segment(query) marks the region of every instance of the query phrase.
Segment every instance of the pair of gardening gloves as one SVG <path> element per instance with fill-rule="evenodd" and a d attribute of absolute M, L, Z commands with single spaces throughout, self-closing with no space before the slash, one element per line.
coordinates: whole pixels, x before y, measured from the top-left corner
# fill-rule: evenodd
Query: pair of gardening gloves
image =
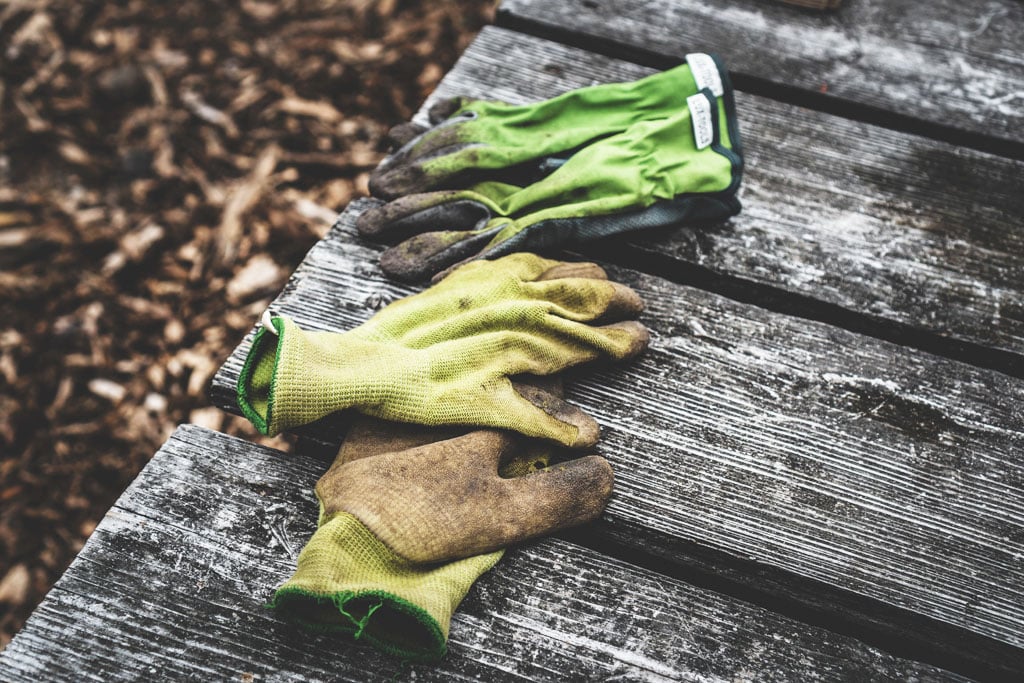
<path fill-rule="evenodd" d="M 429 130 L 406 124 L 391 133 L 403 146 L 371 176 L 371 191 L 393 201 L 361 215 L 356 227 L 365 235 L 403 241 L 385 252 L 380 263 L 388 275 L 407 280 L 435 278 L 436 286 L 390 305 L 361 326 L 345 333 L 307 332 L 285 317 L 271 317 L 257 334 L 239 380 L 239 406 L 263 433 L 274 434 L 349 408 L 361 413 L 329 471 L 318 484 L 319 528 L 299 557 L 296 574 L 276 592 L 276 607 L 314 628 L 346 632 L 405 659 L 430 660 L 444 654 L 451 615 L 476 578 L 496 564 L 505 546 L 597 518 L 613 489 L 611 467 L 597 455 L 567 461 L 557 450 L 594 447 L 600 433 L 595 420 L 562 399 L 557 373 L 590 360 L 627 360 L 647 347 L 647 330 L 635 320 L 643 303 L 632 289 L 610 281 L 597 265 L 560 263 L 527 252 L 634 231 L 726 217 L 740 211 L 736 196 L 742 165 L 731 89 L 724 68 L 710 55 L 694 54 L 681 66 L 635 82 L 588 87 L 534 105 L 513 105 L 456 98 L 434 106 Z"/>
<path fill-rule="evenodd" d="M 597 518 L 612 491 L 612 468 L 598 455 L 559 461 L 557 449 L 591 449 L 600 431 L 592 417 L 561 399 L 557 373 L 588 361 L 629 359 L 647 347 L 648 331 L 636 319 L 644 305 L 633 289 L 612 281 L 595 264 L 555 262 L 526 252 L 464 265 L 424 292 L 389 304 L 365 323 L 347 332 L 307 332 L 285 317 L 270 317 L 256 335 L 239 379 L 238 404 L 262 433 L 274 434 L 349 408 L 362 414 L 350 431 L 334 463 L 315 488 L 320 505 L 319 527 L 298 558 L 297 572 L 276 593 L 274 605 L 312 628 L 344 632 L 406 660 L 434 660 L 445 654 L 450 616 L 476 579 L 495 564 L 506 546 Z"/>
<path fill-rule="evenodd" d="M 446 272 L 454 265 L 473 259 L 492 259 L 518 251 L 543 251 L 621 234 L 728 218 L 741 210 L 736 195 L 743 167 L 732 88 L 726 71 L 716 56 L 693 52 L 681 66 L 632 82 L 599 85 L 571 91 L 544 102 L 520 105 L 458 97 L 435 104 L 429 111 L 430 128 L 406 123 L 392 130 L 391 137 L 402 146 L 370 175 L 370 192 L 388 203 L 365 212 L 356 223 L 362 236 L 396 244 L 382 254 L 380 268 L 393 278 L 416 282 Z"/>

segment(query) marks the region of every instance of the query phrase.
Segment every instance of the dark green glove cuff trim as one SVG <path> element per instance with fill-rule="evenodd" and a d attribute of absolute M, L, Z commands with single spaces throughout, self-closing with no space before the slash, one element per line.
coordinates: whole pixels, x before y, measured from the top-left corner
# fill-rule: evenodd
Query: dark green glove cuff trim
<path fill-rule="evenodd" d="M 261 327 L 257 332 L 240 374 L 236 388 L 237 403 L 244 416 L 251 421 L 261 434 L 268 435 L 271 422 L 277 379 L 278 360 L 283 342 L 284 322 L 279 318 L 273 318 L 272 323 L 277 331 L 276 335 Z M 265 376 L 268 359 L 267 352 L 271 344 L 275 345 L 269 382 Z M 262 414 L 257 406 L 262 407 L 265 403 L 265 408 Z"/>
<path fill-rule="evenodd" d="M 270 605 L 288 618 L 311 630 L 325 632 L 339 632 L 351 635 L 354 640 L 364 641 L 379 650 L 408 661 L 437 661 L 446 654 L 446 639 L 439 625 L 426 611 L 399 597 L 383 591 L 345 592 L 322 594 L 296 587 L 286 587 L 277 591 Z"/>
<path fill-rule="evenodd" d="M 728 136 L 731 144 L 731 153 L 738 159 L 738 167 L 734 168 L 735 187 L 739 186 L 739 178 L 743 168 L 743 154 L 741 138 L 739 131 L 733 88 L 728 72 L 721 58 L 715 53 L 708 54 L 716 64 L 723 87 L 722 101 L 726 115 Z M 721 144 L 720 136 L 716 136 L 714 144 Z"/>
<path fill-rule="evenodd" d="M 730 163 L 731 180 L 729 185 L 714 195 L 721 196 L 733 194 L 738 190 L 742 177 L 743 160 L 740 152 L 738 126 L 733 98 L 733 94 L 730 83 L 725 90 L 722 99 L 722 103 L 726 119 L 726 125 L 729 138 L 730 148 L 724 144 L 720 123 L 720 118 L 717 114 L 711 117 L 712 122 L 713 138 L 710 146 L 713 151 L 727 159 Z M 712 112 L 718 112 L 718 100 L 710 90 L 706 88 L 697 94 L 704 96 L 707 100 Z M 724 79 L 723 84 L 729 83 Z"/>

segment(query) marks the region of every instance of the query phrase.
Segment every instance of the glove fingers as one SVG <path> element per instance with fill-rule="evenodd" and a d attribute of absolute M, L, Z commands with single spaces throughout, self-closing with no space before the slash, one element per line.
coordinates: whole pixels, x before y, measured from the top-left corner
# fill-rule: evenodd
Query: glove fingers
<path fill-rule="evenodd" d="M 598 334 L 603 343 L 600 348 L 613 359 L 620 361 L 629 359 L 638 355 L 646 349 L 650 340 L 649 330 L 641 323 L 635 320 L 627 320 L 593 328 Z"/>
<path fill-rule="evenodd" d="M 473 171 L 480 160 L 480 149 L 484 146 L 479 143 L 463 143 L 458 141 L 436 140 L 437 144 L 419 148 L 385 166 L 387 160 L 371 173 L 368 188 L 372 196 L 383 199 L 392 200 L 409 194 L 426 192 L 444 187 L 454 187 L 459 178 L 468 171 Z"/>
<path fill-rule="evenodd" d="M 603 457 L 593 455 L 561 463 L 525 476 L 505 480 L 505 486 L 520 512 L 516 517 L 519 523 L 508 535 L 501 545 L 523 541 L 597 519 L 603 511 L 613 491 L 614 477 L 610 464 Z"/>
<path fill-rule="evenodd" d="M 389 157 L 385 158 L 371 174 L 369 181 L 369 189 L 372 195 L 387 199 L 393 199 L 405 194 L 424 191 L 435 186 L 448 175 L 452 175 L 463 168 L 446 169 L 444 163 L 430 175 L 422 166 L 422 162 L 426 162 L 466 147 L 465 136 L 461 131 L 463 120 L 457 119 L 437 127 L 429 129 L 411 139 Z"/>
<path fill-rule="evenodd" d="M 416 194 L 402 197 L 382 206 L 371 208 L 360 215 L 356 222 L 356 226 L 361 235 L 380 240 L 398 240 L 439 228 L 451 231 L 465 231 L 482 228 L 491 217 L 491 211 L 482 203 L 466 197 L 466 193 L 458 190 Z"/>
<path fill-rule="evenodd" d="M 591 416 L 576 406 L 572 405 L 553 393 L 529 384 L 518 382 L 512 382 L 512 386 L 518 395 L 534 406 L 563 423 L 573 425 L 578 431 L 575 440 L 579 447 L 587 447 L 596 444 L 599 438 L 600 432 L 599 426 Z M 507 459 L 503 459 L 498 465 L 504 465 Z"/>
<path fill-rule="evenodd" d="M 554 312 L 563 317 L 581 322 L 586 321 L 604 320 L 609 322 L 637 317 L 644 308 L 644 303 L 637 293 L 629 287 L 616 282 L 575 277 L 568 277 L 523 284 L 528 295 L 536 299 L 553 303 L 558 308 Z"/>
<path fill-rule="evenodd" d="M 487 244 L 499 228 L 476 231 L 454 231 L 430 232 L 416 235 L 395 246 L 388 249 L 381 255 L 380 262 L 381 269 L 389 276 L 402 281 L 413 282 L 424 280 L 431 275 L 465 259 L 472 259 Z"/>
<path fill-rule="evenodd" d="M 522 385 L 515 385 L 510 381 L 506 381 L 491 395 L 499 418 L 493 426 L 514 431 L 527 436 L 549 439 L 571 448 L 585 448 L 595 446 L 601 430 L 593 418 L 578 408 L 549 393 Z"/>
<path fill-rule="evenodd" d="M 648 329 L 638 321 L 628 320 L 600 326 L 595 326 L 550 314 L 537 329 L 524 334 L 522 340 L 523 352 L 510 343 L 508 373 L 552 374 L 580 364 L 604 357 L 618 361 L 626 360 L 639 354 L 647 347 L 650 337 Z"/>

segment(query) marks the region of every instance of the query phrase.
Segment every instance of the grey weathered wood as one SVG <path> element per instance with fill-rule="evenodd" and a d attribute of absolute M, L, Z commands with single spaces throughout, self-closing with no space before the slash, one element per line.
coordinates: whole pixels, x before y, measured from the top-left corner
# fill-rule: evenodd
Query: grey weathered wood
<path fill-rule="evenodd" d="M 988 140 L 988 147 L 1024 155 L 1024 5 L 1014 0 L 993 0 L 982 3 L 953 0 L 857 0 L 843 3 L 837 12 L 816 14 L 761 0 L 564 0 L 503 0 L 498 15 L 498 23 L 608 53 L 646 61 L 658 66 L 679 61 L 689 51 L 717 51 L 743 80 L 743 86 L 790 97 L 778 87 L 802 90 L 804 101 L 852 111 L 878 110 L 923 122 L 930 131 L 967 131 Z"/>
<path fill-rule="evenodd" d="M 734 281 L 733 290 L 752 283 L 770 289 L 750 291 L 751 300 L 799 297 L 815 316 L 876 333 L 874 326 L 890 328 L 887 336 L 928 335 L 939 352 L 1024 376 L 1024 163 L 739 93 L 737 99 L 747 164 L 741 191 L 743 213 L 726 223 L 631 240 L 625 249 L 620 241 L 601 253 L 622 263 L 639 265 L 691 281 L 720 276 Z M 486 28 L 441 83 L 429 101 L 458 94 L 520 102 L 546 98 L 569 89 L 600 82 L 635 79 L 651 73 L 649 69 L 501 29 Z M 929 349 L 929 340 L 913 340 Z"/>
<path fill-rule="evenodd" d="M 401 669 L 398 663 L 337 637 L 308 634 L 282 621 L 263 606 L 273 590 L 293 569 L 294 557 L 314 529 L 317 510 L 310 491 L 325 464 L 260 447 L 197 427 L 181 426 L 104 519 L 75 562 L 0 658 L 0 679 L 5 681 L 78 680 L 302 680 L 387 681 Z M 832 680 L 961 680 L 945 671 L 891 656 L 849 638 L 832 634 L 562 541 L 549 540 L 511 551 L 500 565 L 481 580 L 454 619 L 450 655 L 438 666 L 416 665 L 401 680 L 633 680 L 637 681 Z"/>
<path fill-rule="evenodd" d="M 654 552 L 685 566 L 706 549 L 735 561 L 737 581 L 763 585 L 765 590 L 873 628 L 894 628 L 909 642 L 977 665 L 1024 669 L 1024 465 L 1019 455 L 1024 444 L 1024 381 L 855 334 L 828 325 L 792 318 L 629 270 L 615 269 L 614 274 L 638 290 L 649 305 L 642 318 L 653 334 L 651 349 L 628 367 L 603 369 L 583 376 L 567 395 L 599 420 L 604 434 L 598 448 L 617 468 L 616 491 L 596 535 L 639 554 Z M 372 315 L 374 307 L 415 290 L 387 281 L 375 268 L 378 247 L 360 243 L 353 230 L 354 217 L 370 203 L 361 200 L 344 213 L 326 239 L 314 247 L 272 308 L 311 329 L 347 330 Z M 235 381 L 249 340 L 245 341 L 218 372 L 211 391 L 214 403 L 233 410 Z"/>

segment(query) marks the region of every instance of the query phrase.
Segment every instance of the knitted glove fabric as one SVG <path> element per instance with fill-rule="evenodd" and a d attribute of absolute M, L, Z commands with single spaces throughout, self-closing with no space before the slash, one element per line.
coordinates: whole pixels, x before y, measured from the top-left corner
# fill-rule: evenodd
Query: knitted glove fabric
<path fill-rule="evenodd" d="M 437 660 L 445 654 L 451 616 L 475 580 L 498 562 L 503 550 L 447 563 L 418 566 L 398 556 L 352 514 L 336 511 L 328 515 L 325 489 L 347 463 L 458 436 L 465 431 L 453 428 L 433 428 L 390 422 L 362 416 L 354 420 L 331 468 L 317 484 L 316 493 L 320 506 L 318 528 L 299 556 L 296 571 L 276 592 L 271 604 L 286 617 L 310 629 L 346 633 L 385 652 L 409 660 Z M 548 463 L 546 459 L 538 463 L 542 467 Z"/>
<path fill-rule="evenodd" d="M 718 59 L 702 53 L 688 55 L 686 64 L 632 82 L 597 85 L 568 92 L 545 101 L 523 105 L 459 98 L 443 101 L 431 108 L 430 119 L 437 125 L 415 136 L 378 167 L 370 177 L 370 191 L 376 197 L 393 198 L 406 194 L 459 184 L 468 175 L 478 178 L 482 172 L 514 171 L 527 162 L 568 153 L 593 141 L 622 131 L 637 122 L 671 115 L 685 108 L 687 97 L 707 86 L 719 95 L 723 87 Z M 404 125 L 392 138 L 405 139 L 414 129 Z"/>
<path fill-rule="evenodd" d="M 390 304 L 362 325 L 348 332 L 307 332 L 285 317 L 272 318 L 273 331 L 259 329 L 238 381 L 238 403 L 243 412 L 263 434 L 272 434 L 311 422 L 348 407 L 383 419 L 427 425 L 467 425 L 505 429 L 579 448 L 595 444 L 599 433 L 596 423 L 582 411 L 540 389 L 513 386 L 511 378 L 518 374 L 549 375 L 597 358 L 621 360 L 635 356 L 647 346 L 648 330 L 634 320 L 644 305 L 636 293 L 624 285 L 608 281 L 603 270 L 593 264 L 562 264 L 524 252 L 493 261 L 479 261 L 462 266 L 431 289 Z"/>
<path fill-rule="evenodd" d="M 550 249 L 564 244 L 576 244 L 617 234 L 677 225 L 687 222 L 717 220 L 739 213 L 740 205 L 735 196 L 741 178 L 742 162 L 739 152 L 732 108 L 706 90 L 690 98 L 690 105 L 671 117 L 637 122 L 621 133 L 596 141 L 580 150 L 545 178 L 524 187 L 494 182 L 481 183 L 471 188 L 409 195 L 363 213 L 356 225 L 365 236 L 387 239 L 409 238 L 382 254 L 380 265 L 389 276 L 405 280 L 419 280 L 467 259 L 493 258 L 517 251 Z"/>
<path fill-rule="evenodd" d="M 346 632 L 385 651 L 407 659 L 430 660 L 444 655 L 452 614 L 476 579 L 499 560 L 504 550 L 470 554 L 597 517 L 611 491 L 611 473 L 605 460 L 593 456 L 548 469 L 550 446 L 485 430 L 447 439 L 453 431 L 398 424 L 362 417 L 353 425 L 334 464 L 316 485 L 321 510 L 318 530 L 299 556 L 297 572 L 277 590 L 273 604 L 284 614 L 311 628 Z M 553 506 L 551 490 L 562 490 Z M 464 558 L 437 563 L 451 555 Z M 499 478 L 497 464 L 505 459 Z M 569 470 L 585 476 L 566 475 Z"/>

